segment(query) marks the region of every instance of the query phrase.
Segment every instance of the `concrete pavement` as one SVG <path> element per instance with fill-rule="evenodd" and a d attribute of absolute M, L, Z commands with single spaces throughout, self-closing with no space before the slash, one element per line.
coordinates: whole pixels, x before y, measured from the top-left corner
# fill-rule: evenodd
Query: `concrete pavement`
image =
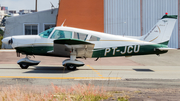
<path fill-rule="evenodd" d="M 127 58 L 123 57 L 106 58 L 102 58 L 97 61 L 98 62 L 94 61 L 96 59 L 91 59 L 83 60 L 85 59 L 80 59 L 80 61 L 83 61 L 87 64 L 84 66 L 79 68 L 75 71 L 69 71 L 64 68 L 61 64 L 62 61 L 66 59 L 67 58 L 36 56 L 35 60 L 41 60 L 42 62 L 37 66 L 32 66 L 30 67 L 26 70 L 20 69 L 20 68 L 16 63 L 19 59 L 24 58 L 24 56 L 18 57 L 16 57 L 16 55 L 15 51 L 0 51 L 0 78 L 5 79 L 7 78 L 12 79 L 16 78 L 25 79 L 36 79 L 41 80 L 39 79 L 70 80 L 122 80 L 120 81 L 127 80 L 133 80 L 131 79 L 138 80 L 140 79 L 145 80 L 179 80 L 180 78 L 180 63 L 179 61 L 180 51 L 176 50 L 175 50 L 162 55 L 159 57 L 155 55 L 137 56 Z"/>
<path fill-rule="evenodd" d="M 87 65 L 79 68 L 75 71 L 70 71 L 61 66 L 54 65 L 48 66 L 50 65 L 43 65 L 32 67 L 32 66 L 27 69 L 28 70 L 20 69 L 19 65 L 13 64 L 0 64 L 0 78 L 18 78 L 16 77 L 23 78 L 32 78 L 51 79 L 97 79 L 110 79 L 114 80 L 119 79 L 180 79 L 180 66 L 93 66 Z"/>
<path fill-rule="evenodd" d="M 125 92 L 123 94 L 130 96 L 129 101 L 179 101 L 180 89 L 180 61 L 179 63 L 180 51 L 178 50 L 174 50 L 167 53 L 159 56 L 153 55 L 137 56 L 125 58 L 126 57 L 103 58 L 99 59 L 96 63 L 94 60 L 96 59 L 88 59 L 86 60 L 80 59 L 80 61 L 83 61 L 86 65 L 77 69 L 76 71 L 69 71 L 64 68 L 60 63 L 67 58 L 35 56 L 37 57 L 34 59 L 33 57 L 30 59 L 36 60 L 41 60 L 40 65 L 36 66 L 30 66 L 27 70 L 23 70 L 15 63 L 20 59 L 26 56 L 21 56 L 20 58 L 16 57 L 15 51 L 0 51 L 0 86 L 14 85 L 18 84 L 19 85 L 27 86 L 31 87 L 32 85 L 39 86 L 37 85 L 44 86 L 48 86 L 52 84 L 62 86 L 68 86 L 80 84 L 91 84 L 97 86 L 104 87 L 108 90 L 113 91 Z M 115 93 L 114 96 L 118 95 L 117 97 L 123 93 Z M 112 99 L 107 101 L 113 101 Z"/>

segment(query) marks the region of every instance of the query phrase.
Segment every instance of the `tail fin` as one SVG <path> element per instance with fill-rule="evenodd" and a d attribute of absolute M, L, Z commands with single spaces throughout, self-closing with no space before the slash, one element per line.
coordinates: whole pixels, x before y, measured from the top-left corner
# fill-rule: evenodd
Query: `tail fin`
<path fill-rule="evenodd" d="M 162 19 L 158 21 L 156 25 L 152 28 L 153 29 L 149 31 L 146 35 L 142 36 L 140 40 L 151 42 L 156 43 L 167 45 L 168 45 L 168 43 L 170 39 L 172 32 L 174 28 L 175 22 L 176 24 L 177 16 L 178 15 L 165 15 L 161 18 Z"/>

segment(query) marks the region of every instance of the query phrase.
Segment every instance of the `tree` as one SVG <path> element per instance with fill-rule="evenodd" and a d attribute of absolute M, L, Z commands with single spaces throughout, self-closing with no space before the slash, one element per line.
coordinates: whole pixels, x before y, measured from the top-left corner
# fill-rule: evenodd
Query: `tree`
<path fill-rule="evenodd" d="M 1 40 L 3 39 L 4 31 L 0 29 L 0 48 L 1 50 L 2 42 Z"/>
<path fill-rule="evenodd" d="M 0 36 L 3 36 L 4 35 L 4 31 L 1 29 L 0 30 Z"/>
<path fill-rule="evenodd" d="M 6 20 L 8 17 L 12 17 L 9 15 L 5 15 L 2 20 L 1 23 L 2 26 L 5 26 L 6 22 Z"/>

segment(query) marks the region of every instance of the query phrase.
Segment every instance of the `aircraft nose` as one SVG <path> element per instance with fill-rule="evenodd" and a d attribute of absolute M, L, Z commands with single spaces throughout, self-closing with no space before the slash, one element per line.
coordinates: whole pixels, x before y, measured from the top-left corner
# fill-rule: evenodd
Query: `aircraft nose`
<path fill-rule="evenodd" d="M 8 38 L 3 38 L 2 41 L 4 44 L 8 44 L 9 40 L 11 40 L 11 37 L 6 37 Z"/>

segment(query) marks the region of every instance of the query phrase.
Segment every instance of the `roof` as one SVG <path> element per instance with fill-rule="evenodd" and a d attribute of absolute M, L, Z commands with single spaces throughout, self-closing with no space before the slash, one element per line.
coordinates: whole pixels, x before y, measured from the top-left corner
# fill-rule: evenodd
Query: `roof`
<path fill-rule="evenodd" d="M 58 8 L 54 8 L 56 9 L 51 9 L 42 11 L 31 13 L 26 14 L 17 16 L 9 17 L 8 19 L 19 17 L 27 16 L 32 15 L 34 15 L 40 13 L 47 12 L 53 10 L 58 10 Z"/>

